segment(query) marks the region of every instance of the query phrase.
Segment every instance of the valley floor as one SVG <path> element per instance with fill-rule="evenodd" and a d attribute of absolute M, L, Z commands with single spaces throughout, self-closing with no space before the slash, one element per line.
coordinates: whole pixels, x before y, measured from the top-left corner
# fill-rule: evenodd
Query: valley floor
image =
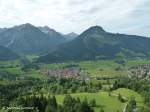
<path fill-rule="evenodd" d="M 150 95 L 148 95 L 150 86 L 149 77 L 150 70 L 149 66 L 150 64 L 150 60 L 127 60 L 123 63 L 119 63 L 114 60 L 85 61 L 81 62 L 69 62 L 63 63 L 43 64 L 37 65 L 33 64 L 34 57 L 28 56 L 29 61 L 30 63 L 26 65 L 23 65 L 23 62 L 19 60 L 11 61 L 0 61 L 0 107 L 16 105 L 18 99 L 22 97 L 37 95 L 37 96 L 42 94 L 47 97 L 49 95 L 55 95 L 58 104 L 62 105 L 66 94 L 70 94 L 73 98 L 79 98 L 82 100 L 87 99 L 88 103 L 89 102 L 94 99 L 96 102 L 96 106 L 92 108 L 97 112 L 100 112 L 102 108 L 106 112 L 124 112 L 126 109 L 130 101 L 130 99 L 134 97 L 136 102 L 136 109 L 140 109 L 144 108 L 143 111 L 137 111 L 140 112 L 149 112 L 150 108 L 149 109 Z M 63 76 L 64 74 L 68 74 L 71 76 L 78 73 L 78 77 L 74 79 L 70 79 Z M 57 75 L 57 73 L 62 73 L 62 76 L 58 77 L 54 76 L 54 80 L 46 71 L 50 71 L 51 74 Z M 139 66 L 141 71 L 145 71 L 144 76 L 139 70 Z M 148 100 L 144 99 L 148 97 Z"/>

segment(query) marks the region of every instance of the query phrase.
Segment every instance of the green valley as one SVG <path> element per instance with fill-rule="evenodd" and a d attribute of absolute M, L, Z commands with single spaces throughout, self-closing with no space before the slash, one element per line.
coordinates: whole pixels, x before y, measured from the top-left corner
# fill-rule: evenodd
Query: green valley
<path fill-rule="evenodd" d="M 130 35 L 107 32 L 100 26 L 92 26 L 80 34 L 73 33 L 63 34 L 52 29 L 47 26 L 37 26 L 28 23 L 8 28 L 0 28 L 0 112 L 150 112 L 150 38 L 142 36 Z"/>

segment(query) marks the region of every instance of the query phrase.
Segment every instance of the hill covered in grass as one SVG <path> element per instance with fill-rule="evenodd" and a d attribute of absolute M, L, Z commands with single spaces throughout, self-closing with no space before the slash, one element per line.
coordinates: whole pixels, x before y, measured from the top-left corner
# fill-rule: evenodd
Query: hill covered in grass
<path fill-rule="evenodd" d="M 97 107 L 95 107 L 95 112 L 99 112 L 102 107 L 104 110 L 104 112 L 118 112 L 116 111 L 122 112 L 125 107 L 126 103 L 127 104 L 131 97 L 135 97 L 135 99 L 139 108 L 142 106 L 144 106 L 144 102 L 142 96 L 138 93 L 132 90 L 124 88 L 119 88 L 121 89 L 118 89 L 109 94 L 108 92 L 104 92 L 92 93 L 78 93 L 72 94 L 70 95 L 76 98 L 78 97 L 82 100 L 84 100 L 86 97 L 88 101 L 89 101 L 93 99 L 95 99 L 97 104 Z M 58 95 L 56 96 L 58 103 L 63 103 L 63 98 L 64 100 L 65 95 Z M 126 102 L 122 102 L 118 100 L 118 95 L 121 94 L 126 100 Z M 148 109 L 150 108 L 146 107 L 144 108 L 148 108 Z"/>

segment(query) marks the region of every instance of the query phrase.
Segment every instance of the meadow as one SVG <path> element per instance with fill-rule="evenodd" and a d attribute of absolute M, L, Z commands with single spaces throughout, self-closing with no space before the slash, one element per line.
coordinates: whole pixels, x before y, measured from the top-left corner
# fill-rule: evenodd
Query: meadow
<path fill-rule="evenodd" d="M 143 107 L 144 104 L 142 96 L 136 92 L 132 90 L 123 88 L 119 88 L 121 89 L 118 89 L 112 92 L 110 96 L 109 93 L 105 91 L 101 91 L 97 93 L 78 93 L 72 94 L 70 95 L 76 98 L 78 97 L 82 99 L 82 100 L 86 98 L 87 98 L 88 102 L 89 101 L 93 99 L 95 99 L 98 106 L 98 107 L 95 108 L 95 112 L 99 112 L 101 107 L 103 108 L 105 112 L 118 112 L 116 111 L 122 112 L 122 111 L 127 103 L 131 97 L 135 97 L 136 101 L 137 101 L 137 105 L 140 106 L 142 105 Z M 127 100 L 128 101 L 123 103 L 118 100 L 118 94 L 120 94 L 127 99 Z M 56 96 L 58 103 L 60 103 L 61 104 L 65 95 L 58 95 Z"/>

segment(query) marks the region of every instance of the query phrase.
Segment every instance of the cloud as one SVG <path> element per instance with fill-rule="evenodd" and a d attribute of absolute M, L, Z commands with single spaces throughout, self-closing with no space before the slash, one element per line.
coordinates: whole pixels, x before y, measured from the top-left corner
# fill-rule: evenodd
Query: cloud
<path fill-rule="evenodd" d="M 150 38 L 150 27 L 149 29 L 150 21 L 149 22 L 150 18 L 149 12 L 150 14 L 150 10 L 149 6 L 150 4 L 149 0 L 112 0 L 85 0 L 32 0 L 0 0 L 0 27 L 9 27 L 15 25 L 23 24 L 28 22 L 37 26 L 40 26 L 47 25 L 61 32 L 67 33 L 73 31 L 79 33 L 91 26 L 95 25 L 99 25 L 103 27 L 107 30 L 111 32 L 127 33 L 132 34 L 142 35 L 149 36 Z"/>

